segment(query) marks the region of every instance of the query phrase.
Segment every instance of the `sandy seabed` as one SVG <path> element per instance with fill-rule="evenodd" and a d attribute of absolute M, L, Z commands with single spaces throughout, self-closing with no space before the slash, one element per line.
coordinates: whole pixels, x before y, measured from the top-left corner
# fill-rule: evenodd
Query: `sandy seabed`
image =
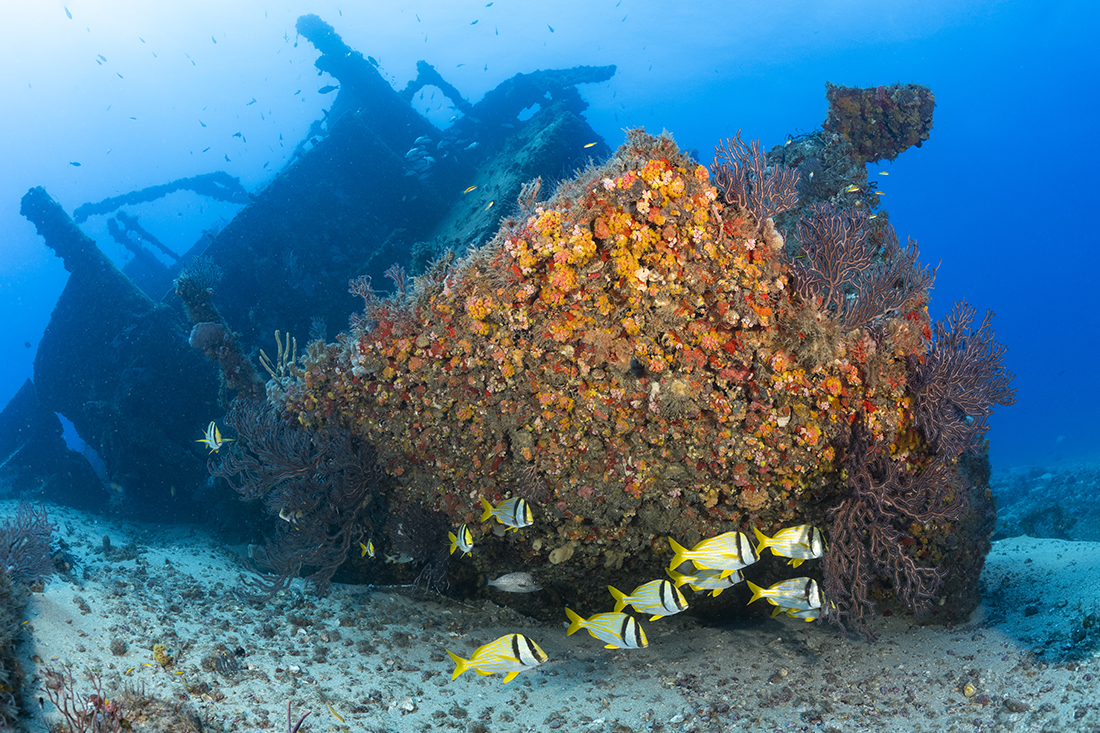
<path fill-rule="evenodd" d="M 240 548 L 225 548 L 202 529 L 133 524 L 51 505 L 46 506 L 74 565 L 31 596 L 18 646 L 27 672 L 28 729 L 44 732 L 61 720 L 45 693 L 44 669 L 71 668 L 80 699 L 94 691 L 84 672 L 97 670 L 107 697 L 126 690 L 157 702 L 134 712 L 134 731 L 285 731 L 288 701 L 295 719 L 310 709 L 302 731 L 457 731 L 502 733 L 552 730 L 627 733 L 634 731 L 1100 731 L 1100 543 L 1015 538 L 994 543 L 982 577 L 984 603 L 968 623 L 950 628 L 916 625 L 908 618 L 876 618 L 877 642 L 869 643 L 825 625 L 784 618 L 716 626 L 681 615 L 643 623 L 651 645 L 643 650 L 609 650 L 583 632 L 566 638 L 566 623 L 545 626 L 487 600 L 471 604 L 399 589 L 338 585 L 320 600 L 297 584 L 264 605 L 242 602 L 234 592 L 246 567 Z M 502 685 L 502 675 L 480 677 L 470 671 L 452 682 L 447 648 L 462 656 L 505 633 L 526 633 L 544 648 L 550 661 Z M 173 662 L 166 668 L 153 659 L 155 644 L 164 644 Z M 0 516 L 14 515 L 15 502 L 0 502 Z"/>

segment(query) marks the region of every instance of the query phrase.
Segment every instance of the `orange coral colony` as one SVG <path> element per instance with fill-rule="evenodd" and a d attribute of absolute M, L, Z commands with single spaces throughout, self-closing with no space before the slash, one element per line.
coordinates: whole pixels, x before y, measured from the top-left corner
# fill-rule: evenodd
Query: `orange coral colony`
<path fill-rule="evenodd" d="M 806 331 L 830 327 L 809 305 L 791 301 L 782 235 L 723 202 L 706 169 L 678 151 L 672 140 L 635 131 L 607 163 L 562 184 L 549 202 L 520 201 L 521 212 L 485 246 L 450 264 L 438 263 L 405 297 L 369 301 L 363 327 L 340 345 L 311 349 L 300 380 L 288 387 L 282 402 L 304 425 L 348 428 L 378 445 L 384 466 L 415 500 L 447 513 L 455 523 L 476 520 L 479 497 L 495 501 L 515 492 L 535 500 L 536 524 L 520 534 L 528 557 L 548 552 L 556 542 L 580 541 L 577 557 L 663 549 L 659 541 L 670 532 L 688 539 L 766 521 L 769 527 L 806 519 L 804 494 L 823 490 L 835 457 L 830 443 L 860 418 L 875 438 L 899 452 L 912 443 L 904 360 L 927 349 L 928 317 L 923 292 L 885 324 L 878 342 L 861 330 L 813 336 Z M 800 356 L 799 345 L 811 337 L 830 344 L 824 358 Z"/>

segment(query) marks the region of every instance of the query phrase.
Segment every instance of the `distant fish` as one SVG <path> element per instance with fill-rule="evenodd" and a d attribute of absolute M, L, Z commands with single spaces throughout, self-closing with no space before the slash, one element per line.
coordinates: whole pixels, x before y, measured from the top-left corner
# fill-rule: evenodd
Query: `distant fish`
<path fill-rule="evenodd" d="M 339 89 L 339 85 L 326 85 L 319 89 L 318 92 L 320 94 L 327 94 Z"/>
<path fill-rule="evenodd" d="M 484 211 L 487 211 L 494 206 L 495 202 L 496 201 L 492 200 L 485 206 Z"/>
<path fill-rule="evenodd" d="M 856 193 L 861 191 L 860 187 L 854 184 L 850 184 L 843 192 L 850 193 Z"/>
<path fill-rule="evenodd" d="M 487 587 L 494 587 L 504 592 L 515 593 L 528 593 L 541 591 L 542 587 L 529 573 L 523 572 L 511 572 L 492 580 L 486 582 Z"/>
<path fill-rule="evenodd" d="M 418 137 L 414 142 L 414 146 L 424 145 L 431 142 L 431 137 L 424 135 Z"/>
<path fill-rule="evenodd" d="M 103 55 L 99 54 L 98 53 L 97 58 L 98 58 L 104 62 L 107 62 L 107 60 Z"/>
<path fill-rule="evenodd" d="M 372 56 L 367 56 L 368 63 L 377 68 L 379 66 L 379 62 Z"/>
<path fill-rule="evenodd" d="M 291 96 L 295 96 L 301 93 L 301 91 L 303 90 L 299 89 Z"/>
<path fill-rule="evenodd" d="M 64 11 L 69 20 L 73 19 L 73 17 L 71 13 L 67 7 L 64 7 Z"/>
<path fill-rule="evenodd" d="M 217 44 L 216 38 L 212 35 L 211 37 L 214 44 Z"/>
<path fill-rule="evenodd" d="M 878 175 L 887 176 L 889 175 L 889 172 L 884 171 L 880 171 L 879 170 Z"/>
<path fill-rule="evenodd" d="M 202 123 L 201 118 L 199 121 L 201 126 L 204 128 L 208 126 L 203 122 Z"/>
<path fill-rule="evenodd" d="M 71 161 L 69 164 L 72 166 L 76 167 L 80 167 L 81 166 L 81 162 Z"/>
<path fill-rule="evenodd" d="M 117 76 L 121 79 L 124 79 L 123 75 L 119 74 L 121 73 L 116 72 Z"/>
<path fill-rule="evenodd" d="M 239 132 L 233 134 L 232 136 L 235 137 L 243 138 L 242 132 L 241 131 L 237 131 Z"/>
<path fill-rule="evenodd" d="M 468 187 L 463 191 L 463 194 L 467 194 L 467 193 L 471 192 L 477 188 L 477 185 L 473 185 Z"/>
<path fill-rule="evenodd" d="M 552 34 L 554 32 L 554 28 L 548 24 L 548 28 Z"/>
<path fill-rule="evenodd" d="M 584 145 L 583 148 L 589 148 L 594 146 L 598 144 L 598 142 L 592 142 Z"/>
<path fill-rule="evenodd" d="M 416 18 L 417 22 L 421 22 L 421 20 L 418 15 L 419 14 L 414 13 L 414 15 Z"/>
<path fill-rule="evenodd" d="M 208 147 L 204 149 L 200 152 L 206 153 L 204 152 L 207 152 L 212 148 Z"/>
<path fill-rule="evenodd" d="M 250 102 L 246 103 L 245 107 L 246 106 L 251 106 L 251 105 L 256 103 L 257 102 L 256 98 L 253 97 Z"/>
<path fill-rule="evenodd" d="M 139 42 L 140 40 L 143 44 L 147 42 L 141 37 L 139 37 Z"/>
<path fill-rule="evenodd" d="M 98 59 L 94 59 L 97 64 L 102 66 L 102 62 L 97 58 Z"/>
<path fill-rule="evenodd" d="M 216 453 L 223 447 L 225 443 L 234 441 L 233 439 L 223 438 L 215 422 L 211 421 L 203 437 L 195 441 L 205 444 L 209 448 L 211 453 Z"/>
<path fill-rule="evenodd" d="M 135 116 L 130 116 L 129 119 L 137 121 L 135 120 L 139 119 Z"/>
<path fill-rule="evenodd" d="M 475 20 L 471 22 L 470 25 L 476 25 L 478 22 L 478 20 Z"/>
<path fill-rule="evenodd" d="M 480 143 L 476 141 L 471 143 L 463 148 L 466 150 L 472 150 L 478 147 Z"/>
<path fill-rule="evenodd" d="M 231 162 L 231 161 L 227 154 L 224 154 L 225 161 L 227 162 Z"/>
<path fill-rule="evenodd" d="M 485 7 L 491 7 L 493 4 L 493 2 L 489 2 Z"/>
<path fill-rule="evenodd" d="M 266 169 L 269 165 L 269 162 L 265 162 L 263 166 L 262 165 L 262 169 Z"/>

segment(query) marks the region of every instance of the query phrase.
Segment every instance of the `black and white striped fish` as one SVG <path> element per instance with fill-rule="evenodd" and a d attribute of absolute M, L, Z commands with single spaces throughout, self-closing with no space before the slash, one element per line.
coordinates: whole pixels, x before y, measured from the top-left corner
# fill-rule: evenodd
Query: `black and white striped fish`
<path fill-rule="evenodd" d="M 533 515 L 529 505 L 524 499 L 516 497 L 504 501 L 494 507 L 488 500 L 483 497 L 481 499 L 484 510 L 480 520 L 484 522 L 495 516 L 496 520 L 514 531 L 533 524 Z"/>

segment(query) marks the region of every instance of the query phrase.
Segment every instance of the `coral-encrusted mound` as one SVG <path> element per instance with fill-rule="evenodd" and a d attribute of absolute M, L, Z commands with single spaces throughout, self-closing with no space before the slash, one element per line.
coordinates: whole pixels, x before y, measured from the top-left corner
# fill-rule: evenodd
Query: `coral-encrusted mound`
<path fill-rule="evenodd" d="M 488 563 L 490 543 L 508 543 L 511 562 L 540 570 L 542 580 L 578 580 L 595 567 L 622 568 L 658 574 L 670 533 L 686 544 L 717 532 L 822 520 L 836 444 L 844 444 L 858 414 L 875 442 L 897 454 L 916 444 L 905 386 L 906 358 L 926 351 L 929 329 L 924 292 L 878 324 L 876 339 L 862 329 L 844 330 L 809 305 L 793 302 L 781 236 L 724 203 L 706 168 L 682 155 L 670 139 L 636 132 L 608 163 L 563 184 L 549 202 L 520 201 L 521 211 L 487 246 L 450 265 L 440 264 L 405 295 L 383 300 L 369 294 L 361 328 L 342 344 L 312 349 L 299 381 L 288 385 L 284 405 L 304 425 L 349 428 L 379 446 L 382 464 L 401 483 L 408 500 L 445 512 L 456 524 L 467 521 L 481 545 L 471 558 Z M 478 523 L 480 496 L 495 502 L 515 493 L 534 504 L 536 524 L 506 538 L 486 540 L 494 525 Z"/>
<path fill-rule="evenodd" d="M 862 164 L 884 159 L 892 160 L 911 146 L 920 147 L 929 137 L 933 122 L 935 96 L 928 87 L 916 84 L 898 84 L 865 88 L 838 86 L 827 82 L 826 92 L 829 103 L 828 116 L 823 126 L 826 133 L 839 133 L 852 143 Z"/>

